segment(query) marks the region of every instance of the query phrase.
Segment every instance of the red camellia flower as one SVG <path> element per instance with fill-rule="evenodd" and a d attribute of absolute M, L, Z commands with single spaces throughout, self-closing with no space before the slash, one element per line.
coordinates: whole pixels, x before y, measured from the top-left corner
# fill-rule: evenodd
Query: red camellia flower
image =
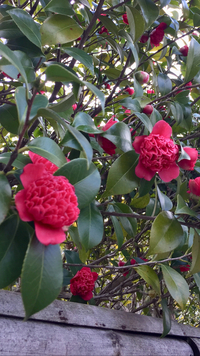
<path fill-rule="evenodd" d="M 97 140 L 99 144 L 104 150 L 107 153 L 111 155 L 114 155 L 115 153 L 116 146 L 110 141 L 102 136 L 98 135 L 97 138 Z M 118 122 L 113 119 L 115 118 L 111 118 L 102 129 L 104 131 L 108 130 L 111 126 L 117 123 Z"/>
<path fill-rule="evenodd" d="M 150 42 L 152 47 L 155 46 L 159 46 L 159 45 L 162 40 L 164 36 L 164 31 L 167 27 L 167 24 L 163 22 L 161 22 L 150 34 Z"/>
<path fill-rule="evenodd" d="M 126 13 L 122 15 L 123 21 L 125 24 L 129 25 L 128 18 L 127 19 L 127 14 Z"/>
<path fill-rule="evenodd" d="M 147 115 L 151 115 L 151 114 L 153 111 L 153 106 L 151 105 L 147 105 L 143 108 L 142 112 L 146 114 Z"/>
<path fill-rule="evenodd" d="M 72 109 L 75 111 L 77 108 L 77 104 L 76 103 L 72 105 Z"/>
<path fill-rule="evenodd" d="M 131 113 L 131 110 L 130 109 L 126 109 L 124 113 L 128 115 L 132 114 Z"/>
<path fill-rule="evenodd" d="M 147 92 L 147 94 L 154 94 L 156 92 L 152 89 L 148 89 Z"/>
<path fill-rule="evenodd" d="M 188 54 L 189 47 L 186 45 L 182 47 L 178 50 L 182 53 L 182 55 L 186 57 Z"/>
<path fill-rule="evenodd" d="M 111 88 L 109 83 L 107 83 L 105 87 L 106 89 L 110 89 Z"/>
<path fill-rule="evenodd" d="M 181 272 L 185 272 L 190 270 L 190 265 L 188 264 L 184 265 L 182 265 L 180 266 L 180 270 Z"/>
<path fill-rule="evenodd" d="M 187 192 L 193 194 L 199 197 L 200 197 L 200 177 L 197 177 L 197 178 L 189 180 L 189 189 L 191 189 Z"/>
<path fill-rule="evenodd" d="M 134 89 L 129 87 L 129 88 L 124 89 L 125 91 L 129 93 L 129 95 L 133 95 L 134 93 Z"/>
<path fill-rule="evenodd" d="M 38 239 L 43 245 L 56 244 L 60 243 L 66 240 L 65 230 L 78 218 L 80 210 L 78 208 L 78 203 L 74 188 L 64 176 L 53 176 L 51 173 L 47 172 L 45 165 L 41 164 L 29 164 L 24 167 L 23 172 L 20 177 L 22 183 L 25 188 L 17 193 L 15 199 L 16 207 L 22 221 L 34 221 L 35 227 L 35 232 Z"/>
<path fill-rule="evenodd" d="M 149 35 L 147 34 L 143 34 L 140 39 L 140 43 L 146 43 L 148 41 Z"/>
<path fill-rule="evenodd" d="M 99 30 L 99 34 L 103 34 L 104 33 L 109 34 L 109 33 L 105 26 L 104 26 Z"/>
<path fill-rule="evenodd" d="M 95 282 L 98 278 L 98 274 L 95 272 L 91 272 L 90 268 L 86 267 L 84 267 L 79 271 L 77 272 L 75 276 L 71 279 L 70 284 L 70 289 L 73 295 L 76 296 L 76 295 L 80 296 L 83 300 L 87 301 L 91 299 L 93 296 L 92 292 L 94 288 Z"/>
<path fill-rule="evenodd" d="M 51 173 L 52 175 L 57 169 L 58 171 L 58 166 L 57 166 L 51 162 L 47 159 L 37 154 L 30 151 L 29 152 L 29 156 L 34 164 L 43 164 L 47 172 Z M 68 162 L 70 161 L 67 157 L 66 160 Z"/>
<path fill-rule="evenodd" d="M 138 165 L 136 166 L 135 173 L 139 178 L 143 178 L 149 181 L 152 179 L 156 172 L 158 173 L 160 177 L 164 182 L 168 182 L 178 177 L 179 173 L 179 168 L 175 162 L 178 158 L 179 154 L 179 148 L 177 144 L 176 146 L 171 138 L 172 133 L 172 129 L 169 124 L 162 120 L 159 120 L 154 126 L 152 131 L 149 135 L 137 136 L 133 142 L 133 146 L 136 152 L 140 154 L 139 161 Z"/>
<path fill-rule="evenodd" d="M 179 167 L 185 170 L 194 170 L 194 167 L 196 162 L 198 158 L 198 152 L 195 148 L 185 147 L 182 149 L 190 156 L 190 160 L 184 159 L 178 162 Z"/>

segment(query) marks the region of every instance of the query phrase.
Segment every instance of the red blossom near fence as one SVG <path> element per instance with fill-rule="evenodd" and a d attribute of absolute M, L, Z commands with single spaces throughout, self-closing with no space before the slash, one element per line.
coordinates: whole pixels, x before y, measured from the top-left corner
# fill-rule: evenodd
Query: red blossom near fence
<path fill-rule="evenodd" d="M 24 167 L 23 172 L 20 177 L 24 189 L 17 193 L 15 197 L 16 208 L 22 221 L 34 221 L 36 235 L 39 241 L 44 245 L 57 244 L 65 241 L 66 237 L 65 232 L 70 225 L 75 221 L 76 221 L 79 215 L 78 203 L 74 188 L 64 176 L 54 176 L 46 171 L 44 164 L 29 164 Z"/>
<path fill-rule="evenodd" d="M 76 296 L 80 296 L 83 300 L 87 301 L 91 299 L 93 296 L 92 292 L 94 288 L 95 284 L 95 282 L 98 278 L 98 274 L 95 272 L 91 272 L 90 268 L 86 267 L 84 267 L 79 271 L 77 272 L 75 276 L 71 279 L 70 284 L 70 289 L 73 295 Z"/>

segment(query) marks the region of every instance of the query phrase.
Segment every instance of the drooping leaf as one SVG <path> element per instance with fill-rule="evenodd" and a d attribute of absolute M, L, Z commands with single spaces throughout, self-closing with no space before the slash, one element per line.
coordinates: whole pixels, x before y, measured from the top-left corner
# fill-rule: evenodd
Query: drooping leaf
<path fill-rule="evenodd" d="M 188 300 L 189 296 L 189 287 L 187 283 L 180 273 L 179 273 L 172 268 L 166 265 L 161 264 L 164 280 L 169 291 L 171 295 L 179 305 L 182 310 L 184 309 Z"/>
<path fill-rule="evenodd" d="M 17 8 L 8 11 L 9 15 L 11 16 L 13 20 L 19 28 L 22 33 L 33 43 L 38 47 L 40 48 L 41 46 L 41 37 L 38 23 L 36 24 L 35 22 L 29 14 L 29 13 L 21 9 Z"/>
<path fill-rule="evenodd" d="M 126 6 L 126 11 L 129 23 L 131 33 L 133 40 L 133 42 L 137 41 L 142 35 L 144 33 L 145 25 L 144 19 L 140 12 L 135 9 L 136 8 Z"/>
<path fill-rule="evenodd" d="M 177 206 L 175 212 L 175 214 L 186 214 L 192 216 L 197 216 L 197 213 L 193 210 L 188 207 L 185 202 L 181 195 L 178 194 L 177 197 Z"/>
<path fill-rule="evenodd" d="M 102 134 L 102 136 L 110 141 L 114 144 L 115 144 L 117 148 L 120 148 L 123 152 L 127 152 L 133 150 L 132 143 L 130 130 L 126 124 L 122 122 L 117 122 L 117 123 L 113 125 L 107 130 Z"/>
<path fill-rule="evenodd" d="M 99 129 L 97 129 L 91 116 L 83 112 L 78 112 L 75 116 L 73 123 L 73 126 L 77 128 L 78 130 L 89 133 L 97 134 L 103 132 Z"/>
<path fill-rule="evenodd" d="M 136 112 L 135 114 L 142 122 L 150 133 L 151 133 L 151 132 L 153 128 L 153 126 L 149 118 L 146 114 L 142 113 L 140 113 Z"/>
<path fill-rule="evenodd" d="M 173 206 L 173 204 L 169 198 L 163 193 L 161 191 L 157 185 L 157 188 L 158 196 L 162 210 L 167 211 L 171 210 Z"/>
<path fill-rule="evenodd" d="M 4 174 L 0 174 L 0 225 L 6 216 L 10 207 L 11 200 L 12 196 L 12 193 L 10 185 L 5 175 Z"/>
<path fill-rule="evenodd" d="M 103 196 L 125 194 L 129 193 L 139 185 L 139 179 L 135 174 L 135 168 L 138 162 L 137 163 L 138 155 L 133 151 L 128 151 L 119 157 L 112 165 L 109 171 L 108 176 L 106 188 L 106 190 Z"/>
<path fill-rule="evenodd" d="M 80 264 L 82 263 L 79 257 L 79 256 L 78 252 L 74 251 L 66 250 L 64 250 L 66 261 L 67 259 L 67 263 L 74 264 Z M 83 267 L 79 266 L 72 266 L 74 265 L 70 266 L 69 267 L 72 272 L 73 276 Z"/>
<path fill-rule="evenodd" d="M 0 233 L 1 237 L 0 242 L 0 288 L 5 288 L 17 279 L 20 275 L 22 267 L 23 262 L 28 245 L 30 236 L 30 232 L 27 224 L 19 220 L 18 216 L 14 214 L 5 220 L 0 226 Z"/>
<path fill-rule="evenodd" d="M 94 73 L 94 67 L 92 59 L 92 57 L 84 51 L 80 49 L 76 48 L 71 48 L 63 46 L 62 45 L 62 50 L 70 56 L 74 58 L 80 62 L 87 68 L 92 72 L 90 73 Z"/>
<path fill-rule="evenodd" d="M 200 271 L 200 261 L 199 257 L 200 249 L 200 237 L 196 230 L 195 230 L 193 242 L 192 249 L 192 264 L 189 272 L 190 276 L 192 274 L 199 273 Z"/>
<path fill-rule="evenodd" d="M 19 169 L 23 169 L 23 167 L 27 164 L 32 162 L 30 158 L 21 154 L 18 154 L 17 158 L 13 161 L 12 166 L 17 168 Z M 6 152 L 1 154 L 0 155 L 0 162 L 6 164 L 9 162 L 11 154 L 10 152 Z"/>
<path fill-rule="evenodd" d="M 62 258 L 59 244 L 45 246 L 39 242 L 35 235 L 34 235 L 29 245 L 25 258 L 22 271 L 21 282 L 21 289 L 23 302 L 26 314 L 26 320 L 35 313 L 40 311 L 56 299 L 61 290 L 63 281 L 63 277 Z"/>
<path fill-rule="evenodd" d="M 141 8 L 144 19 L 146 23 L 146 27 L 148 28 L 156 19 L 159 15 L 159 7 L 156 6 L 152 0 L 140 0 L 139 3 L 139 5 Z"/>
<path fill-rule="evenodd" d="M 160 295 L 160 284 L 158 276 L 154 270 L 149 266 L 147 265 L 142 265 L 144 266 L 135 267 L 135 269 L 137 272 L 146 282 L 148 284 L 155 290 L 158 295 Z"/>
<path fill-rule="evenodd" d="M 75 40 L 82 35 L 83 30 L 77 22 L 72 18 L 68 16 L 59 14 L 53 14 L 45 20 L 41 27 L 40 31 L 41 35 L 42 45 L 47 45 L 52 46 L 50 45 L 62 44 L 70 42 L 74 40 Z"/>
<path fill-rule="evenodd" d="M 165 95 L 172 91 L 172 82 L 170 78 L 165 74 L 161 73 L 159 73 L 157 79 L 158 87 L 161 94 L 161 95 Z"/>
<path fill-rule="evenodd" d="M 51 11 L 59 14 L 66 15 L 70 16 L 74 14 L 74 12 L 71 4 L 69 3 L 71 2 L 60 0 L 51 0 L 44 9 L 44 11 Z"/>
<path fill-rule="evenodd" d="M 90 203 L 88 206 L 83 209 L 81 209 L 79 217 L 77 222 L 78 224 L 78 230 L 81 244 L 83 245 L 86 250 L 86 251 L 94 247 L 100 243 L 103 237 L 103 233 L 104 229 L 103 220 L 102 216 L 99 210 L 95 205 L 94 203 Z"/>
<path fill-rule="evenodd" d="M 110 216 L 115 232 L 117 240 L 118 248 L 120 248 L 122 246 L 124 238 L 123 231 L 118 219 L 118 217 L 114 216 Z M 113 206 L 111 205 L 109 205 L 107 209 L 108 212 L 114 212 L 115 210 Z"/>
<path fill-rule="evenodd" d="M 168 308 L 166 299 L 162 299 L 161 301 L 163 316 L 163 332 L 161 336 L 161 337 L 165 337 L 169 332 L 171 328 L 171 317 L 169 308 Z"/>
<path fill-rule="evenodd" d="M 169 252 L 173 250 L 182 242 L 184 235 L 184 233 L 180 223 L 176 220 L 173 214 L 169 211 L 162 211 L 156 218 L 153 223 L 152 225 L 150 237 L 150 248 L 148 254 L 149 255 L 159 253 Z"/>
<path fill-rule="evenodd" d="M 3 127 L 9 132 L 13 133 L 14 134 L 18 134 L 18 130 L 19 126 L 18 116 L 16 107 L 8 104 L 3 104 L 5 105 L 0 106 L 0 122 Z"/>
<path fill-rule="evenodd" d="M 185 82 L 186 83 L 192 79 L 198 72 L 200 68 L 200 44 L 192 37 L 191 41 L 190 42 L 189 50 L 188 52 L 186 65 Z"/>
<path fill-rule="evenodd" d="M 75 188 L 75 192 L 78 199 L 78 205 L 80 209 L 82 209 L 92 202 L 95 198 L 95 197 L 99 190 L 101 182 L 101 178 L 99 172 L 96 167 L 92 162 L 88 170 L 87 165 L 87 160 L 82 158 L 78 158 L 73 160 L 65 165 L 53 174 L 57 176 L 62 175 L 66 177 L 69 181 Z"/>
<path fill-rule="evenodd" d="M 135 236 L 137 228 L 137 221 L 135 218 L 131 217 L 125 217 L 119 216 L 118 218 L 126 232 L 132 237 Z M 121 203 L 115 203 L 113 206 L 115 211 L 121 213 L 128 214 L 126 213 L 131 214 L 133 213 L 133 211 L 128 205 Z"/>
<path fill-rule="evenodd" d="M 26 98 L 26 89 L 23 87 L 17 87 L 15 93 L 15 98 L 18 114 L 19 128 L 19 132 L 21 132 L 25 123 L 28 106 L 28 104 Z"/>

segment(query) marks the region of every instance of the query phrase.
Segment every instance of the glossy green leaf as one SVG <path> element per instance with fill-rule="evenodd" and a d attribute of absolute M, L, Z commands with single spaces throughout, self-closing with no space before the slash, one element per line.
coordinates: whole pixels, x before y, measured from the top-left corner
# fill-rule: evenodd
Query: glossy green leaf
<path fill-rule="evenodd" d="M 190 10 L 186 1 L 187 0 L 181 0 L 182 2 L 182 8 L 184 20 L 186 20 L 189 16 Z"/>
<path fill-rule="evenodd" d="M 42 45 L 49 45 L 49 46 L 58 44 L 62 44 L 70 42 L 74 40 L 75 40 L 82 35 L 83 31 L 83 30 L 76 21 L 72 18 L 68 16 L 59 14 L 54 14 L 47 18 L 42 25 L 40 31 L 41 35 Z"/>
<path fill-rule="evenodd" d="M 0 288 L 5 288 L 17 279 L 20 275 L 25 254 L 28 246 L 30 235 L 29 231 L 27 227 L 27 223 L 19 221 L 18 215 L 13 214 L 0 225 L 0 233 L 1 237 L 0 242 Z"/>
<path fill-rule="evenodd" d="M 138 67 L 139 63 L 139 61 L 138 50 L 134 44 L 132 39 L 130 35 L 124 30 L 120 30 L 119 33 L 119 34 L 121 37 L 126 39 L 127 40 L 127 44 L 131 50 L 134 58 L 135 60 L 136 68 Z"/>
<path fill-rule="evenodd" d="M 132 143 L 131 135 L 130 130 L 126 124 L 122 122 L 118 122 L 110 127 L 110 128 L 103 133 L 102 136 L 110 141 L 114 144 L 115 144 L 117 148 L 121 149 L 123 152 L 127 152 L 133 150 Z"/>
<path fill-rule="evenodd" d="M 103 92 L 100 91 L 96 86 L 89 82 L 85 81 L 81 82 L 96 96 L 97 96 L 101 104 L 103 115 L 105 111 L 105 97 L 103 93 Z"/>
<path fill-rule="evenodd" d="M 12 133 L 13 134 L 18 134 L 19 123 L 18 119 L 18 115 L 16 107 L 8 104 L 3 104 L 5 105 L 0 106 L 0 122 L 1 124 L 7 131 Z"/>
<path fill-rule="evenodd" d="M 142 97 L 143 95 L 143 89 L 142 87 L 135 77 L 134 78 L 134 94 L 136 98 L 138 97 Z"/>
<path fill-rule="evenodd" d="M 83 64 L 88 69 L 93 73 L 94 73 L 94 67 L 93 63 L 92 56 L 88 54 L 84 51 L 78 48 L 71 48 L 63 46 L 62 45 L 62 50 L 70 56 L 74 58 Z M 54 0 L 56 1 L 58 0 Z"/>
<path fill-rule="evenodd" d="M 155 5 L 153 1 L 151 0 L 140 0 L 139 3 L 139 5 L 141 8 L 144 19 L 146 23 L 146 27 L 148 28 L 157 18 L 159 15 L 159 7 Z"/>
<path fill-rule="evenodd" d="M 135 114 L 142 122 L 150 133 L 151 133 L 151 132 L 153 128 L 152 124 L 149 118 L 146 114 L 142 113 L 140 113 L 136 112 Z"/>
<path fill-rule="evenodd" d="M 172 91 L 172 82 L 170 78 L 165 74 L 161 73 L 159 73 L 157 79 L 158 87 L 160 92 L 162 96 L 167 94 Z"/>
<path fill-rule="evenodd" d="M 82 133 L 77 130 L 77 129 L 70 125 L 67 125 L 69 132 L 70 132 L 81 147 L 87 159 L 88 163 L 88 168 L 90 164 L 93 156 L 93 151 L 91 146 L 89 142 Z M 61 145 L 64 146 L 65 146 L 66 139 L 66 135 L 61 142 Z M 67 137 L 68 139 L 68 136 Z"/>
<path fill-rule="evenodd" d="M 21 36 L 22 36 L 22 33 L 17 26 L 14 21 L 9 18 L 9 20 L 7 20 L 1 21 L 0 26 L 0 37 L 3 38 L 8 39 L 6 40 L 12 39 L 16 40 L 17 39 Z"/>
<path fill-rule="evenodd" d="M 141 265 L 143 266 L 135 267 L 135 269 L 137 272 L 146 282 L 148 284 L 155 290 L 158 295 L 160 295 L 160 284 L 158 276 L 156 273 L 150 266 L 146 265 Z"/>
<path fill-rule="evenodd" d="M 30 158 L 19 153 L 17 157 L 12 164 L 12 166 L 17 168 L 19 169 L 23 169 L 23 167 L 27 164 L 32 162 Z M 11 152 L 7 152 L 0 154 L 0 163 L 2 163 L 7 164 L 9 161 L 11 156 Z"/>
<path fill-rule="evenodd" d="M 106 190 L 103 196 L 125 194 L 130 193 L 134 188 L 138 187 L 140 179 L 135 175 L 135 168 L 138 162 L 138 155 L 133 151 L 128 151 L 119 157 L 113 164 L 110 168 L 107 181 Z"/>
<path fill-rule="evenodd" d="M 7 11 L 20 30 L 30 41 L 36 45 L 36 46 L 41 47 L 41 37 L 38 23 L 36 24 L 32 18 L 29 14 L 29 13 L 21 9 L 17 8 Z"/>
<path fill-rule="evenodd" d="M 65 82 L 74 82 L 80 84 L 82 84 L 81 80 L 71 71 L 58 64 L 52 64 L 48 66 L 45 72 L 47 80 L 55 82 L 60 82 L 58 81 Z"/>
<path fill-rule="evenodd" d="M 200 68 L 200 45 L 192 36 L 192 40 L 191 38 L 188 54 L 187 57 L 186 68 L 185 79 L 185 83 L 186 83 L 192 79 L 198 72 Z"/>
<path fill-rule="evenodd" d="M 19 132 L 21 132 L 25 123 L 28 106 L 28 104 L 26 98 L 26 89 L 23 87 L 17 87 L 15 91 L 15 99 L 18 113 L 19 127 Z"/>
<path fill-rule="evenodd" d="M 74 251 L 66 250 L 64 250 L 66 261 L 67 259 L 67 263 L 74 264 L 80 264 L 82 263 L 79 257 L 79 256 L 78 252 Z M 72 272 L 73 276 L 83 267 L 79 266 L 69 266 L 69 267 Z"/>
<path fill-rule="evenodd" d="M 122 225 L 124 229 L 131 237 L 135 236 L 137 228 L 137 221 L 135 218 L 131 217 L 121 217 L 119 216 L 118 218 Z M 113 206 L 115 211 L 119 213 L 130 214 L 134 213 L 133 212 L 133 211 L 128 205 L 121 203 L 115 203 Z"/>
<path fill-rule="evenodd" d="M 71 16 L 72 15 L 74 15 L 74 12 L 71 4 L 69 3 L 71 2 L 60 0 L 51 0 L 44 9 L 44 11 L 51 11 L 59 14 Z"/>
<path fill-rule="evenodd" d="M 185 202 L 181 195 L 178 194 L 177 197 L 177 206 L 175 212 L 175 214 L 186 214 L 192 216 L 197 216 L 197 213 L 188 207 Z"/>
<path fill-rule="evenodd" d="M 63 276 L 62 259 L 60 247 L 58 244 L 45 246 L 39 242 L 35 235 L 33 237 L 28 248 L 25 258 L 22 271 L 21 282 L 21 289 L 23 302 L 26 314 L 25 319 L 28 319 L 33 314 L 38 312 L 54 301 L 57 297 L 61 290 L 63 281 Z"/>
<path fill-rule="evenodd" d="M 198 273 L 200 272 L 200 260 L 199 256 L 200 252 L 200 237 L 196 230 L 194 236 L 192 248 L 192 264 L 189 273 L 189 275 L 193 274 Z"/>
<path fill-rule="evenodd" d="M 48 101 L 47 97 L 46 97 L 43 95 L 36 95 L 36 97 L 34 99 L 31 109 L 30 116 L 30 120 L 31 120 L 37 116 L 39 116 L 41 115 L 37 112 L 41 109 L 46 108 L 49 102 Z"/>
<path fill-rule="evenodd" d="M 134 113 L 137 112 L 141 110 L 140 105 L 138 101 L 139 100 L 133 99 L 132 99 L 128 97 L 129 98 L 126 98 L 120 101 L 120 105 L 124 106 L 128 109 L 134 110 L 133 111 Z"/>
<path fill-rule="evenodd" d="M 0 55 L 4 58 L 16 68 L 18 68 L 17 69 L 23 78 L 26 84 L 28 85 L 28 83 L 26 73 L 20 61 L 16 55 L 15 55 L 13 51 L 10 50 L 7 46 L 0 42 Z"/>
<path fill-rule="evenodd" d="M 173 205 L 173 204 L 169 198 L 163 193 L 161 191 L 157 185 L 157 188 L 158 196 L 160 203 L 161 207 L 163 211 L 168 211 L 172 209 Z"/>
<path fill-rule="evenodd" d="M 75 97 L 73 93 L 70 93 L 70 94 L 66 96 L 57 103 L 50 106 L 49 105 L 49 109 L 50 109 L 58 113 L 61 112 L 63 112 L 71 108 L 75 101 Z"/>
<path fill-rule="evenodd" d="M 71 161 L 66 164 L 61 168 L 53 174 L 57 176 L 62 175 L 66 177 L 69 181 L 75 188 L 75 192 L 78 199 L 78 204 L 80 209 L 82 209 L 92 202 L 95 198 L 95 197 L 99 190 L 101 182 L 101 177 L 96 167 L 92 162 L 88 170 L 87 164 L 87 160 L 82 158 L 78 158 Z"/>
<path fill-rule="evenodd" d="M 124 238 L 123 232 L 122 228 L 118 219 L 118 217 L 114 216 L 110 216 L 114 229 L 117 240 L 118 248 L 120 248 L 122 246 Z M 115 212 L 115 210 L 113 206 L 111 205 L 109 205 L 107 209 L 108 212 Z"/>
<path fill-rule="evenodd" d="M 154 183 L 154 176 L 150 181 L 146 181 L 144 178 L 140 179 L 139 195 L 139 197 L 143 197 L 148 193 L 149 193 Z"/>
<path fill-rule="evenodd" d="M 64 164 L 66 163 L 66 158 L 63 153 L 59 147 L 54 141 L 49 138 L 45 137 L 39 137 L 29 142 L 28 146 L 29 150 L 42 156 L 46 158 L 57 166 L 60 167 Z"/>
<path fill-rule="evenodd" d="M 86 250 L 86 251 L 96 246 L 102 241 L 104 229 L 103 219 L 101 214 L 99 210 L 95 205 L 96 204 L 92 203 L 83 209 L 81 209 L 77 223 L 78 223 L 78 230 L 81 244 Z"/>
<path fill-rule="evenodd" d="M 144 32 L 145 28 L 145 24 L 143 16 L 140 13 L 140 12 L 135 9 L 136 8 L 126 6 L 126 11 L 129 23 L 130 28 L 130 32 L 132 36 L 133 40 L 133 42 L 137 41 L 142 35 Z"/>
<path fill-rule="evenodd" d="M 38 116 L 41 116 L 47 119 L 51 119 L 57 122 L 61 125 L 62 125 L 65 130 L 67 130 L 67 125 L 65 121 L 61 118 L 61 116 L 52 110 L 48 108 L 42 108 L 37 111 Z"/>
<path fill-rule="evenodd" d="M 138 209 L 142 209 L 144 208 L 149 204 L 150 200 L 150 195 L 148 193 L 140 197 L 138 192 L 134 197 L 134 198 L 131 199 L 131 201 L 130 205 L 135 208 Z"/>
<path fill-rule="evenodd" d="M 169 308 L 168 308 L 166 299 L 162 299 L 161 301 L 163 316 L 163 332 L 161 336 L 161 337 L 165 337 L 169 332 L 171 329 L 171 316 Z"/>
<path fill-rule="evenodd" d="M 150 248 L 148 254 L 148 255 L 173 251 L 182 241 L 184 236 L 184 233 L 180 223 L 178 222 L 170 211 L 163 211 L 157 216 L 152 225 L 150 236 Z"/>
<path fill-rule="evenodd" d="M 189 297 L 189 288 L 187 283 L 180 273 L 179 273 L 170 267 L 166 265 L 161 265 L 162 270 L 165 283 L 171 295 L 179 305 L 181 307 L 182 311 L 185 307 Z"/>
<path fill-rule="evenodd" d="M 12 196 L 11 188 L 9 183 L 5 175 L 4 174 L 0 174 L 0 225 L 6 216 L 10 207 L 11 200 Z"/>
<path fill-rule="evenodd" d="M 160 0 L 161 8 L 165 7 L 167 5 L 172 1 L 170 0 Z"/>
<path fill-rule="evenodd" d="M 70 270 L 69 272 L 67 269 L 63 268 L 63 286 L 66 286 L 70 284 L 71 279 L 73 276 L 73 275 Z"/>
<path fill-rule="evenodd" d="M 106 16 L 101 16 L 102 15 L 98 16 L 98 17 L 107 30 L 111 32 L 114 36 L 118 36 L 118 28 L 115 24 L 110 18 Z"/>
<path fill-rule="evenodd" d="M 91 116 L 83 112 L 78 112 L 75 116 L 73 123 L 73 126 L 77 128 L 79 130 L 84 132 L 97 134 L 102 132 L 104 131 L 99 130 L 95 125 L 93 120 Z"/>

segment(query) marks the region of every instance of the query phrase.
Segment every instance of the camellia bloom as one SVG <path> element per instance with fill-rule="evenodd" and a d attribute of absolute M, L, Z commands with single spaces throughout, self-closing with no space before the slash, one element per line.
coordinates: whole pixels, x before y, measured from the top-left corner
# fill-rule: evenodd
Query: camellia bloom
<path fill-rule="evenodd" d="M 104 26 L 99 30 L 99 34 L 103 34 L 104 33 L 109 34 L 109 33 L 105 26 Z"/>
<path fill-rule="evenodd" d="M 154 94 L 156 92 L 152 89 L 148 89 L 147 92 L 147 94 Z"/>
<path fill-rule="evenodd" d="M 162 40 L 164 36 L 164 31 L 167 27 L 167 24 L 163 22 L 161 22 L 150 34 L 150 42 L 152 47 L 155 46 L 159 46 L 159 45 Z"/>
<path fill-rule="evenodd" d="M 128 18 L 127 19 L 127 14 L 126 13 L 122 15 L 123 21 L 125 24 L 129 25 Z"/>
<path fill-rule="evenodd" d="M 78 203 L 74 188 L 64 176 L 54 176 L 50 173 L 46 171 L 45 165 L 41 164 L 29 164 L 24 167 L 23 173 L 19 176 L 24 187 L 24 189 L 18 192 L 15 197 L 16 208 L 22 221 L 34 221 L 36 235 L 39 241 L 44 245 L 57 244 L 65 241 L 66 237 L 65 232 L 70 225 L 77 220 L 80 211 L 78 208 Z"/>
<path fill-rule="evenodd" d="M 124 91 L 128 92 L 130 94 L 128 95 L 133 95 L 134 93 L 134 89 L 129 87 L 129 88 L 124 89 Z"/>
<path fill-rule="evenodd" d="M 76 295 L 80 296 L 83 300 L 87 301 L 91 299 L 93 296 L 92 292 L 94 288 L 95 284 L 95 282 L 98 278 L 98 274 L 95 272 L 91 272 L 90 268 L 88 267 L 84 267 L 79 271 L 77 272 L 75 276 L 71 279 L 70 284 L 70 289 L 73 295 L 76 296 Z"/>
<path fill-rule="evenodd" d="M 188 54 L 189 47 L 186 45 L 182 47 L 178 50 L 180 51 L 182 55 L 186 57 Z"/>
<path fill-rule="evenodd" d="M 72 109 L 75 111 L 77 108 L 77 104 L 76 103 L 72 105 Z"/>
<path fill-rule="evenodd" d="M 180 270 L 181 272 L 185 272 L 190 270 L 190 265 L 188 264 L 184 265 L 182 265 L 180 266 Z"/>
<path fill-rule="evenodd" d="M 190 160 L 187 159 L 183 159 L 178 162 L 179 167 L 185 170 L 194 170 L 194 167 L 196 162 L 198 158 L 198 152 L 195 148 L 185 147 L 182 149 L 190 156 Z"/>
<path fill-rule="evenodd" d="M 172 129 L 169 124 L 162 120 L 159 120 L 154 126 L 152 131 L 149 135 L 137 136 L 133 142 L 133 146 L 136 152 L 140 154 L 139 158 L 139 162 L 135 170 L 136 175 L 140 178 L 143 178 L 149 181 L 152 179 L 156 172 L 158 173 L 160 177 L 163 181 L 168 182 L 178 177 L 179 173 L 179 168 L 176 163 L 179 155 L 179 149 L 178 145 L 174 144 L 173 140 L 170 138 L 172 134 Z"/>
<path fill-rule="evenodd" d="M 146 72 L 142 71 L 138 71 L 135 75 L 135 77 L 140 84 L 144 84 L 148 83 L 149 79 L 149 74 Z"/>
<path fill-rule="evenodd" d="M 143 34 L 140 39 L 140 43 L 146 43 L 148 41 L 149 35 L 147 34 Z"/>
<path fill-rule="evenodd" d="M 189 180 L 189 189 L 188 193 L 190 193 L 198 197 L 200 197 L 200 177 L 197 177 L 197 178 Z"/>
<path fill-rule="evenodd" d="M 147 115 L 151 115 L 153 111 L 153 106 L 151 105 L 147 105 L 143 108 L 142 112 L 146 114 Z"/>
<path fill-rule="evenodd" d="M 107 153 L 111 155 L 114 155 L 115 153 L 116 146 L 110 141 L 102 136 L 98 135 L 97 138 L 97 140 L 99 144 L 104 150 Z M 117 121 L 115 121 L 113 117 L 106 123 L 106 125 L 101 129 L 104 131 L 108 130 L 111 126 L 117 123 Z"/>
<path fill-rule="evenodd" d="M 48 172 L 52 174 L 57 170 L 58 170 L 58 166 L 57 166 L 47 159 L 37 154 L 30 151 L 29 152 L 29 156 L 34 164 L 43 164 L 47 172 Z M 70 161 L 67 157 L 66 160 L 68 162 Z"/>

